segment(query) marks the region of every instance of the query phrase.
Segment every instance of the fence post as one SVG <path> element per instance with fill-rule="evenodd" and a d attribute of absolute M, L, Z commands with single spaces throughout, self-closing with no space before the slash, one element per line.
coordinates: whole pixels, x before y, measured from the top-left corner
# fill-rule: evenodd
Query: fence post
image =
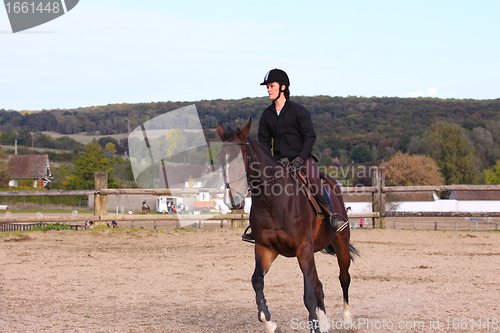
<path fill-rule="evenodd" d="M 245 224 L 245 220 L 242 218 L 240 219 L 232 219 L 231 222 L 231 227 L 234 228 L 244 228 Z M 239 214 L 243 215 L 244 214 L 244 210 L 242 209 L 233 209 L 231 212 L 231 214 Z"/>
<path fill-rule="evenodd" d="M 104 195 L 96 193 L 94 197 L 94 216 L 107 215 L 107 195 Z M 108 177 L 108 173 L 105 171 L 97 171 L 94 176 L 95 176 L 94 182 L 95 190 L 107 189 Z M 103 222 L 96 220 L 95 225 L 103 225 L 107 222 Z"/>
<path fill-rule="evenodd" d="M 377 167 L 373 167 L 372 182 L 372 186 L 376 187 L 376 191 L 372 195 L 372 212 L 385 212 L 385 195 L 382 191 L 382 189 L 385 185 L 385 168 L 380 166 Z M 373 228 L 386 228 L 386 224 L 385 217 L 373 217 Z"/>

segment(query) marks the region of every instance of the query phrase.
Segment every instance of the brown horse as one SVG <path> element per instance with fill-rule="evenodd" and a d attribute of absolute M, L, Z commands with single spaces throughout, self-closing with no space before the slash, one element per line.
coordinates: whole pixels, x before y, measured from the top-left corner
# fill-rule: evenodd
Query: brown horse
<path fill-rule="evenodd" d="M 300 191 L 289 169 L 274 159 L 263 146 L 249 136 L 251 119 L 241 131 L 226 130 L 219 122 L 218 133 L 223 142 L 220 157 L 226 187 L 225 202 L 229 207 L 242 208 L 247 192 L 252 194 L 252 203 L 249 220 L 255 240 L 255 268 L 252 278 L 252 284 L 255 291 L 258 310 L 258 319 L 263 322 L 267 333 L 281 332 L 277 324 L 273 322 L 264 297 L 264 276 L 269 270 L 272 263 L 280 254 L 286 257 L 297 257 L 304 279 L 304 302 L 309 314 L 309 326 L 313 333 L 326 332 L 330 326 L 325 311 L 323 290 L 317 274 L 314 253 L 320 251 L 331 254 L 336 254 L 340 272 L 339 278 L 343 293 L 344 306 L 343 313 L 344 323 L 351 319 L 348 297 L 348 290 L 350 282 L 349 268 L 352 254 L 357 254 L 357 250 L 349 243 L 351 229 L 347 228 L 336 234 L 325 218 L 316 226 L 317 214 L 304 191 Z M 347 220 L 347 215 L 339 187 L 333 178 L 321 174 L 330 195 L 335 212 L 339 219 Z"/>
<path fill-rule="evenodd" d="M 145 203 L 143 203 L 141 207 L 142 211 L 143 214 L 148 213 L 150 213 L 150 207 Z"/>

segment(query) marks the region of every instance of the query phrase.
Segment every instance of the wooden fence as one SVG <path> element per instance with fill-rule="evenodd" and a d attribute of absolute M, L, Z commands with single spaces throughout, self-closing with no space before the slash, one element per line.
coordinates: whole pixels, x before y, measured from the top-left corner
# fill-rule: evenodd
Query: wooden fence
<path fill-rule="evenodd" d="M 94 221 L 96 225 L 105 224 L 111 221 L 162 221 L 172 220 L 215 221 L 231 220 L 231 227 L 244 227 L 248 217 L 242 210 L 234 211 L 230 214 L 215 214 L 158 215 L 154 214 L 148 215 L 107 215 L 107 195 L 133 194 L 168 195 L 175 195 L 198 194 L 198 189 L 107 189 L 107 172 L 95 172 L 95 190 L 73 190 L 65 191 L 61 190 L 39 191 L 0 191 L 0 197 L 45 196 L 83 196 L 94 195 L 94 215 L 82 216 L 64 216 L 52 217 L 48 216 L 18 217 L 8 216 L 0 218 L 0 224 L 17 224 L 54 223 L 58 222 L 67 223 L 87 221 Z M 350 213 L 348 218 L 373 218 L 373 228 L 386 228 L 386 219 L 392 217 L 479 217 L 500 217 L 500 211 L 488 212 L 403 212 L 385 211 L 385 193 L 398 192 L 451 191 L 500 191 L 500 185 L 450 185 L 428 186 L 399 186 L 389 187 L 385 186 L 385 176 L 383 167 L 375 167 L 372 180 L 373 186 L 359 188 L 355 187 L 341 188 L 343 193 L 372 193 L 372 212 L 366 213 Z M 210 193 L 220 193 L 220 191 L 213 189 Z"/>

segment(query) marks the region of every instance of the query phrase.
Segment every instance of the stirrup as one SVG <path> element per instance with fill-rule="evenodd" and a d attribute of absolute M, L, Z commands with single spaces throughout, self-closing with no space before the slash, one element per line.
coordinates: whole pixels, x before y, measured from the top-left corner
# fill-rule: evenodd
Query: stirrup
<path fill-rule="evenodd" d="M 329 221 L 331 226 L 335 233 L 339 233 L 343 230 L 349 225 L 349 221 L 341 221 L 334 216 L 333 215 L 329 217 Z M 336 221 L 338 223 L 335 223 L 335 219 Z"/>
<path fill-rule="evenodd" d="M 246 232 L 252 227 L 248 226 L 245 230 L 242 236 L 242 240 L 246 242 L 248 242 L 253 244 L 255 243 L 255 239 L 251 231 L 250 233 Z"/>

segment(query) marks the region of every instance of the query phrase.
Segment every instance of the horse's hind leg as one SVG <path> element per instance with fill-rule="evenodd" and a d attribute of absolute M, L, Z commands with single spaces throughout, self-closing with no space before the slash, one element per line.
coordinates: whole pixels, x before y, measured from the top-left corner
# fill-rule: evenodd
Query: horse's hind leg
<path fill-rule="evenodd" d="M 263 288 L 264 290 L 264 276 L 268 271 L 272 263 L 276 258 L 278 254 L 275 250 L 256 244 L 255 247 L 255 269 L 252 278 L 252 284 L 256 294 L 256 301 L 258 309 L 258 318 L 264 325 L 267 333 L 280 333 L 281 331 L 277 325 L 277 324 L 271 321 L 271 316 L 268 309 L 264 295 Z"/>
<path fill-rule="evenodd" d="M 348 226 L 334 237 L 332 242 L 337 258 L 340 271 L 339 277 L 343 293 L 344 306 L 343 309 L 343 318 L 346 322 L 350 321 L 351 317 L 349 306 L 348 290 L 350 283 L 349 266 L 350 268 L 351 257 L 349 245 L 350 237 L 350 230 Z M 322 173 L 322 177 L 332 192 L 331 195 L 332 203 L 335 212 L 342 214 L 341 219 L 347 218 L 347 214 L 341 191 L 339 186 L 335 179 Z"/>
<path fill-rule="evenodd" d="M 349 247 L 350 229 L 346 227 L 341 233 L 337 234 L 332 243 L 337 257 L 338 264 L 340 269 L 340 273 L 339 278 L 343 293 L 343 318 L 344 322 L 349 322 L 352 318 L 349 307 L 349 300 L 348 291 L 350 283 L 350 277 L 349 270 L 351 259 L 350 251 Z"/>
<path fill-rule="evenodd" d="M 318 333 L 325 332 L 329 329 L 328 320 L 325 313 L 324 301 L 324 297 L 322 285 L 318 277 L 314 257 L 314 250 L 312 246 L 304 245 L 297 254 L 298 261 L 304 277 L 304 303 L 309 313 L 309 321 L 312 325 L 311 332 Z"/>

